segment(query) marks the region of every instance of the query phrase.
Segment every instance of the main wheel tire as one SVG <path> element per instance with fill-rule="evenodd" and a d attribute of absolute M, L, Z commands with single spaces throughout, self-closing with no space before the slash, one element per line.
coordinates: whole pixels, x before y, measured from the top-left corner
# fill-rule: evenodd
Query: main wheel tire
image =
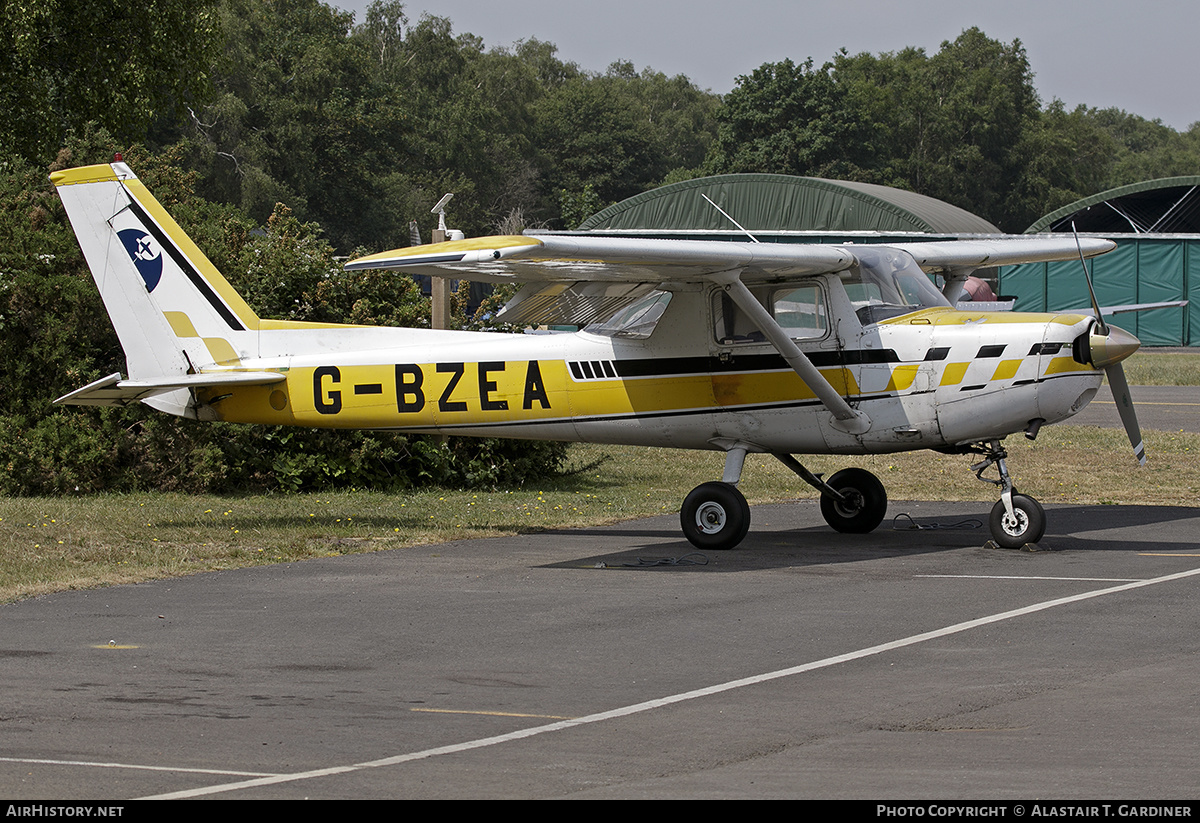
<path fill-rule="evenodd" d="M 682 530 L 689 541 L 696 547 L 703 550 L 724 550 L 733 548 L 739 544 L 748 532 L 750 521 L 749 506 L 741 492 L 733 485 L 721 482 L 709 482 L 696 487 L 686 498 L 681 509 L 680 518 Z"/>
<path fill-rule="evenodd" d="M 998 544 L 1007 548 L 1019 548 L 1028 543 L 1035 543 L 1043 537 L 1046 525 L 1044 508 L 1034 499 L 1025 495 L 1013 493 L 1012 500 L 1015 518 L 1008 515 L 1002 500 L 997 502 L 991 512 L 989 520 L 990 531 Z"/>
<path fill-rule="evenodd" d="M 827 481 L 828 485 L 847 497 L 845 502 L 823 495 L 820 500 L 821 512 L 827 523 L 837 531 L 845 533 L 870 533 L 882 522 L 887 510 L 887 497 L 884 485 L 869 471 L 856 468 L 849 468 L 837 472 Z"/>

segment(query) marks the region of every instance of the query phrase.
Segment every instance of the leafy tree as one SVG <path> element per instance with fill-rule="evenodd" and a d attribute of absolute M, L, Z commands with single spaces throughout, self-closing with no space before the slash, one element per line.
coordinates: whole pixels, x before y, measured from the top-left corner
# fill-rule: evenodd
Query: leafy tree
<path fill-rule="evenodd" d="M 1117 146 L 1105 188 L 1109 188 L 1149 179 L 1196 174 L 1200 166 L 1200 123 L 1195 123 L 1187 131 L 1180 133 L 1156 120 L 1149 120 L 1118 109 L 1090 110 L 1086 111 L 1086 117 L 1113 140 Z"/>
<path fill-rule="evenodd" d="M 61 205 L 41 169 L 23 161 L 11 161 L 0 170 L 0 431 L 7 448 L 0 464 L 0 493 L 9 495 L 147 489 L 190 491 L 242 491 L 345 486 L 399 488 L 426 482 L 491 487 L 558 470 L 566 453 L 562 444 L 463 439 L 441 440 L 406 435 L 198 423 L 167 416 L 139 406 L 124 409 L 52 407 L 51 400 L 101 376 L 124 370 L 124 358 Z M 182 147 L 155 153 L 133 145 L 125 156 L 181 225 L 263 316 L 326 321 L 420 325 L 430 310 L 410 279 L 374 271 L 344 277 L 330 247 L 315 225 L 302 223 L 280 205 L 262 233 L 237 207 L 209 203 L 195 195 L 196 173 L 181 169 Z M 114 140 L 106 132 L 91 130 L 72 138 L 57 167 L 105 160 Z"/>
<path fill-rule="evenodd" d="M 238 204 L 257 220 L 265 221 L 277 202 L 284 202 L 308 220 L 318 220 L 336 245 L 349 249 L 368 236 L 397 230 L 397 221 L 382 208 L 377 170 L 387 158 L 388 145 L 379 143 L 380 96 L 373 90 L 370 59 L 361 44 L 351 40 L 352 17 L 315 0 L 220 0 L 227 47 L 214 77 L 218 95 L 212 104 L 197 112 L 192 121 L 195 162 L 203 172 L 201 189 L 208 198 Z"/>
<path fill-rule="evenodd" d="M 1038 119 L 1039 104 L 1027 58 L 1019 40 L 1007 45 L 991 39 L 977 29 L 969 29 L 953 41 L 947 41 L 933 58 L 916 48 L 877 56 L 842 52 L 818 69 L 813 62 L 767 64 L 740 80 L 718 114 L 719 130 L 706 164 L 713 172 L 756 171 L 831 177 L 900 186 L 962 206 L 1002 224 L 1020 221 L 1019 208 L 1009 200 L 1009 188 L 1021 176 L 1023 138 Z"/>
<path fill-rule="evenodd" d="M 845 87 L 836 80 L 831 62 L 816 69 L 811 58 L 798 65 L 788 58 L 778 63 L 762 65 L 748 76 L 739 77 L 737 86 L 725 98 L 723 107 L 717 114 L 718 130 L 705 167 L 712 173 L 754 172 L 854 179 L 863 175 L 854 160 L 864 142 L 860 133 L 861 119 L 851 107 Z"/>
<path fill-rule="evenodd" d="M 0 137 L 8 149 L 27 160 L 48 163 L 57 152 L 67 131 L 94 120 L 108 128 L 121 141 L 144 139 L 154 125 L 172 121 L 210 94 L 210 70 L 220 39 L 214 0 L 147 0 L 136 5 L 86 0 L 0 0 Z"/>
<path fill-rule="evenodd" d="M 1021 138 L 1017 151 L 1026 158 L 1019 177 L 1012 186 L 1010 194 L 1010 209 L 1015 216 L 1015 222 L 1028 225 L 1047 213 L 1087 195 L 1106 189 L 1114 157 L 1119 148 L 1116 141 L 1100 127 L 1082 105 L 1069 112 L 1055 99 Z"/>

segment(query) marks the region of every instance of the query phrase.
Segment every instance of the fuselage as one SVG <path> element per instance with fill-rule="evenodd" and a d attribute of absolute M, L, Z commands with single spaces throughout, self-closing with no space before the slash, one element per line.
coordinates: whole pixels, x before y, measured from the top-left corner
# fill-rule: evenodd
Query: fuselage
<path fill-rule="evenodd" d="M 535 335 L 400 329 L 330 328 L 300 335 L 280 326 L 258 331 L 260 357 L 242 361 L 237 368 L 283 371 L 287 381 L 272 385 L 201 390 L 195 412 L 199 418 L 258 423 L 719 449 L 734 441 L 786 453 L 860 453 L 934 448 L 998 438 L 1027 428 L 1033 420 L 1055 423 L 1080 411 L 1098 390 L 1103 373 L 1072 358 L 1072 344 L 1094 321 L 1083 315 L 961 311 L 933 307 L 863 324 L 834 275 L 816 279 L 821 323 L 798 343 L 831 384 L 872 422 L 867 432 L 851 434 L 838 426 L 815 395 L 772 346 L 752 336 L 722 338 L 721 304 L 713 289 L 676 290 L 651 333 L 634 338 L 589 332 Z"/>

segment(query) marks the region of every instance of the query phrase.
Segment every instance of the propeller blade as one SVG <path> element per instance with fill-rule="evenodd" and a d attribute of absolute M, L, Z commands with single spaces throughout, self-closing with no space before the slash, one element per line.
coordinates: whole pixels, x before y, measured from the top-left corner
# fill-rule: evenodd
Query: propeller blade
<path fill-rule="evenodd" d="M 1106 336 L 1108 332 L 1108 327 L 1103 318 L 1099 304 L 1092 282 L 1091 275 L 1084 257 L 1078 234 L 1076 230 L 1074 221 L 1072 221 L 1071 228 L 1076 242 L 1080 260 L 1093 309 L 1096 320 L 1096 329 L 1101 336 Z"/>
<path fill-rule="evenodd" d="M 1133 335 L 1117 327 L 1110 327 L 1105 323 L 1073 220 L 1070 226 L 1076 241 L 1080 260 L 1093 309 L 1095 322 L 1085 342 L 1088 359 L 1094 368 L 1104 368 L 1121 419 L 1139 465 L 1143 467 L 1146 463 L 1145 449 L 1130 392 L 1121 361 L 1133 354 L 1140 346 L 1140 341 Z"/>
<path fill-rule="evenodd" d="M 1140 466 L 1144 466 L 1146 462 L 1145 450 L 1128 383 L 1122 366 L 1119 362 L 1104 368 L 1120 416 Z"/>

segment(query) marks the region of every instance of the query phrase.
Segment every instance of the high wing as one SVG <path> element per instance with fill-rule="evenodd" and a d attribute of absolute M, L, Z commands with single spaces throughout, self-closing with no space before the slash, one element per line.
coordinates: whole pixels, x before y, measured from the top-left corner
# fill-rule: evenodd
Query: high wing
<path fill-rule="evenodd" d="M 398 249 L 360 258 L 344 265 L 347 270 L 386 269 L 487 282 L 562 282 L 585 281 L 651 283 L 706 282 L 711 274 L 738 269 L 745 283 L 842 271 L 855 265 L 854 244 L 837 245 L 768 243 L 553 235 L 508 236 L 476 238 Z M 981 240 L 887 244 L 912 255 L 920 267 L 930 273 L 966 274 L 980 267 L 1069 259 L 1081 252 L 1088 258 L 1112 250 L 1116 244 L 1106 240 L 1068 237 L 1009 237 Z"/>
<path fill-rule="evenodd" d="M 892 247 L 908 252 L 926 272 L 965 277 L 978 268 L 1072 259 L 1081 254 L 1085 257 L 1093 257 L 1115 249 L 1117 244 L 1109 240 L 1094 238 L 1076 238 L 1072 236 L 1046 237 L 1013 236 L 1000 238 L 941 242 L 888 244 Z"/>
<path fill-rule="evenodd" d="M 487 282 L 564 282 L 587 281 L 638 283 L 705 282 L 710 274 L 737 269 L 743 270 L 743 279 L 749 282 L 793 276 L 808 276 L 847 269 L 855 263 L 854 255 L 842 247 L 810 244 L 760 244 L 713 241 L 543 235 L 483 237 L 400 249 L 360 258 L 344 265 L 347 270 L 376 269 L 404 270 L 412 273 Z"/>
<path fill-rule="evenodd" d="M 582 326 L 609 317 L 656 289 L 670 290 L 683 284 L 713 282 L 714 275 L 733 271 L 744 284 L 789 279 L 843 271 L 857 264 L 854 244 L 833 245 L 736 242 L 567 235 L 506 236 L 476 238 L 398 249 L 360 258 L 345 265 L 346 270 L 382 269 L 485 282 L 527 284 L 504 308 L 497 318 L 514 324 L 561 324 Z M 1116 247 L 1108 240 L 1064 238 L 1007 237 L 965 241 L 888 244 L 913 256 L 919 266 L 928 273 L 944 274 L 951 285 L 946 294 L 952 299 L 969 274 L 979 267 L 1067 259 L 1082 253 L 1089 258 Z"/>

